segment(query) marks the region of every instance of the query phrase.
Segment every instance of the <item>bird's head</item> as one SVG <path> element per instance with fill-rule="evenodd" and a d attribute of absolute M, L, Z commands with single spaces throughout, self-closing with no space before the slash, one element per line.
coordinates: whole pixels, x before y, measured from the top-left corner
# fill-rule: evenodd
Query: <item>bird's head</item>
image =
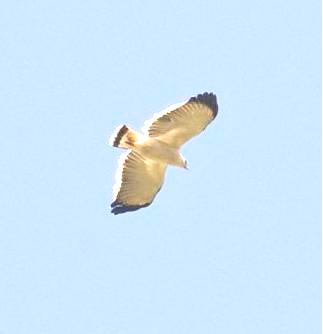
<path fill-rule="evenodd" d="M 181 162 L 180 167 L 181 167 L 188 170 L 188 166 L 187 166 L 188 164 L 187 160 L 184 158 L 182 154 L 180 154 Z"/>

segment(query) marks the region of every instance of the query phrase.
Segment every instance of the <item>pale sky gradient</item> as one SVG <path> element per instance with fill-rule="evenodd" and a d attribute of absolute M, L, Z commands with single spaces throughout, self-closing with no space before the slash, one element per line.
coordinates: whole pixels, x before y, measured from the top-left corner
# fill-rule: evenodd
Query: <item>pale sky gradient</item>
<path fill-rule="evenodd" d="M 321 2 L 292 0 L 257 1 L 253 0 L 203 1 L 16 1 L 2 2 L 0 14 L 0 91 L 1 129 L 0 198 L 0 334 L 207 334 L 211 333 L 248 334 L 321 334 L 321 83 Z M 126 123 L 138 130 L 155 112 L 203 91 L 212 91 L 218 95 L 219 115 L 205 132 L 184 147 L 183 154 L 188 159 L 190 171 L 169 167 L 164 186 L 151 206 L 137 212 L 114 216 L 109 213 L 115 171 L 120 150 L 107 146 L 107 139 L 119 124 Z"/>

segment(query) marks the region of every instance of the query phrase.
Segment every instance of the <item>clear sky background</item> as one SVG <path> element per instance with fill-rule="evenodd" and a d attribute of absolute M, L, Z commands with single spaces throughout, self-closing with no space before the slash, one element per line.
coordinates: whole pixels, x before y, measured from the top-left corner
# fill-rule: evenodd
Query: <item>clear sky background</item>
<path fill-rule="evenodd" d="M 89 334 L 268 333 L 320 333 L 321 291 L 321 171 L 321 82 L 320 1 L 279 0 L 267 1 L 45 1 L 3 1 L 0 14 L 0 92 L 1 130 L 0 293 L 0 334 Z M 168 168 L 165 185 L 151 206 L 137 212 L 114 216 L 109 212 L 117 160 L 121 150 L 107 146 L 107 138 L 119 124 L 127 123 L 138 130 L 155 112 L 203 91 L 213 91 L 218 95 L 219 115 L 206 131 L 182 148 L 191 170 Z"/>

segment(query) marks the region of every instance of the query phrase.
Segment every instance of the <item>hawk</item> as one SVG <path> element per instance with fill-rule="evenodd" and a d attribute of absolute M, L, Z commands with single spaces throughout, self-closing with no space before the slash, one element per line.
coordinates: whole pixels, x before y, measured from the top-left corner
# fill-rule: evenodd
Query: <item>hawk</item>
<path fill-rule="evenodd" d="M 127 152 L 120 157 L 119 164 L 116 175 L 116 180 L 113 190 L 113 201 L 111 205 L 111 212 L 115 215 L 144 208 L 150 205 L 161 188 L 163 183 L 167 166 L 171 165 L 187 169 L 187 161 L 179 151 L 181 146 L 190 139 L 199 134 L 213 121 L 217 114 L 218 110 L 217 98 L 215 94 L 205 92 L 189 99 L 185 102 L 173 105 L 154 115 L 151 120 L 146 121 L 141 133 L 138 132 L 125 125 L 119 126 L 110 138 L 109 142 L 111 146 L 127 149 Z"/>

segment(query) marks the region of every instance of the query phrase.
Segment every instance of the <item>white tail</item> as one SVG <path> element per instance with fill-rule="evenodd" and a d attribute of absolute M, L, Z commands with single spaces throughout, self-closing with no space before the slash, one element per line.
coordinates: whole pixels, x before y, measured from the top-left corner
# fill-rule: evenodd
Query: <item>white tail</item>
<path fill-rule="evenodd" d="M 128 149 L 132 148 L 138 139 L 140 135 L 140 134 L 136 132 L 136 131 L 129 128 L 125 125 L 123 125 L 118 127 L 110 138 L 109 143 L 111 146 Z"/>

